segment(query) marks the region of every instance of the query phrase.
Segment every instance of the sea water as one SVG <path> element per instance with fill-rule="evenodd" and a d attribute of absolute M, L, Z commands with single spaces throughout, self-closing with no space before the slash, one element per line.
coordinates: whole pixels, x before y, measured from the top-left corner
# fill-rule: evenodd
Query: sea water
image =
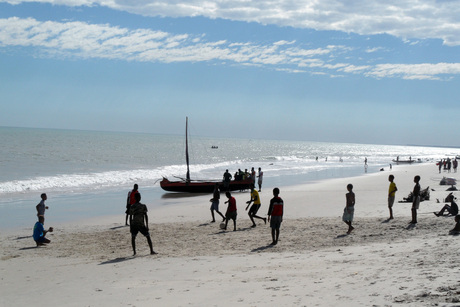
<path fill-rule="evenodd" d="M 125 196 L 135 183 L 139 184 L 144 202 L 159 206 L 164 205 L 167 192 L 162 191 L 158 182 L 164 177 L 171 179 L 184 178 L 186 173 L 185 154 L 185 136 L 131 133 L 18 128 L 0 127 L 0 166 L 0 209 L 1 227 L 24 226 L 34 222 L 36 218 L 35 206 L 40 200 L 40 193 L 47 193 L 49 205 L 54 208 L 46 213 L 58 220 L 68 220 L 103 215 L 124 214 Z M 192 179 L 205 180 L 221 180 L 226 168 L 233 174 L 239 169 L 248 170 L 261 168 L 264 174 L 264 187 L 269 188 L 305 183 L 328 178 L 347 177 L 388 169 L 393 159 L 417 159 L 421 162 L 433 162 L 443 158 L 456 156 L 460 149 L 414 146 L 400 146 L 247 139 L 231 139 L 202 137 L 191 135 L 189 139 L 190 172 Z"/>

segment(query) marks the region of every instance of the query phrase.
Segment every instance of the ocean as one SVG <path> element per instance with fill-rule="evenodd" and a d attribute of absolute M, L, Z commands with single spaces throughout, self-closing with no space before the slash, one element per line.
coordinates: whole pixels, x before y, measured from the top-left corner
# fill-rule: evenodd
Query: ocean
<path fill-rule="evenodd" d="M 47 218 L 64 221 L 82 218 L 119 214 L 123 220 L 126 195 L 135 183 L 139 184 L 144 203 L 154 206 L 164 206 L 167 193 L 160 188 L 159 181 L 164 176 L 172 179 L 185 176 L 185 136 L 131 133 L 19 128 L 0 127 L 0 166 L 0 228 L 32 226 L 36 218 L 35 206 L 40 200 L 40 193 L 47 193 L 49 209 L 46 214 Z M 192 179 L 220 179 L 227 168 L 233 175 L 239 169 L 261 168 L 264 173 L 263 187 L 268 188 L 287 186 L 325 179 L 360 175 L 365 172 L 364 162 L 367 158 L 367 173 L 378 172 L 381 168 L 388 169 L 393 159 L 418 159 L 424 163 L 458 155 L 460 149 L 416 146 L 400 146 L 247 139 L 232 139 L 201 137 L 192 134 L 189 139 L 190 170 Z"/>

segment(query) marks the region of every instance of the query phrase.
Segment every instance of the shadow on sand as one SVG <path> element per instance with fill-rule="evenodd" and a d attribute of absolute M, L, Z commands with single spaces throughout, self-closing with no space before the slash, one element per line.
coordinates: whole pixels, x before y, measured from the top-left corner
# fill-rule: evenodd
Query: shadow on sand
<path fill-rule="evenodd" d="M 32 236 L 25 236 L 21 237 L 18 237 L 14 240 L 19 240 L 32 238 Z"/>
<path fill-rule="evenodd" d="M 129 256 L 131 257 L 121 257 L 110 260 L 105 261 L 100 263 L 99 265 L 112 264 L 118 263 L 134 259 L 135 258 L 137 258 L 133 256 Z"/>
<path fill-rule="evenodd" d="M 122 228 L 129 227 L 129 225 L 124 225 L 120 226 L 116 226 L 109 229 L 111 230 L 114 230 Z"/>
<path fill-rule="evenodd" d="M 274 245 L 270 244 L 266 246 L 262 246 L 258 248 L 251 250 L 251 252 L 261 252 L 272 248 L 276 246 Z"/>
<path fill-rule="evenodd" d="M 18 250 L 28 250 L 40 248 L 46 247 L 46 245 L 43 245 L 39 246 L 33 246 L 21 248 Z"/>

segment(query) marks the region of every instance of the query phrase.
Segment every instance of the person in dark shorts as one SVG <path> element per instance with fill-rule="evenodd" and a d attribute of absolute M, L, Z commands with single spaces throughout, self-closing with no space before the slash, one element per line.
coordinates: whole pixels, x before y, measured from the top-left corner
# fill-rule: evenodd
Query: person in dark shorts
<path fill-rule="evenodd" d="M 273 193 L 274 197 L 270 200 L 270 204 L 267 215 L 268 215 L 268 221 L 270 222 L 272 241 L 271 245 L 276 245 L 278 242 L 280 231 L 280 225 L 281 225 L 284 212 L 284 204 L 283 200 L 279 196 L 280 192 L 278 188 L 274 188 Z"/>
<path fill-rule="evenodd" d="M 348 183 L 347 188 L 348 192 L 346 195 L 346 206 L 343 214 L 342 219 L 349 227 L 347 233 L 348 234 L 349 234 L 355 229 L 352 225 L 354 214 L 355 199 L 355 195 L 353 191 L 353 185 Z"/>
<path fill-rule="evenodd" d="M 224 202 L 229 204 L 228 205 L 225 217 L 226 217 L 224 230 L 228 229 L 227 228 L 228 222 L 231 218 L 233 221 L 234 227 L 234 231 L 236 231 L 236 227 L 237 211 L 236 202 L 235 198 L 231 196 L 231 193 L 227 191 L 226 193 L 226 197 L 228 198 L 228 201 Z"/>
<path fill-rule="evenodd" d="M 220 184 L 216 183 L 213 194 L 213 198 L 209 201 L 211 201 L 211 204 L 210 211 L 211 209 L 212 221 L 210 222 L 214 223 L 215 221 L 215 216 L 214 211 L 218 213 L 223 219 L 223 221 L 225 221 L 225 217 L 219 210 L 220 193 L 219 189 L 219 185 Z"/>
<path fill-rule="evenodd" d="M 257 218 L 263 220 L 266 225 L 267 220 L 266 219 L 256 215 L 261 206 L 261 202 L 260 200 L 259 193 L 255 189 L 254 185 L 251 185 L 251 198 L 250 200 L 246 202 L 248 204 L 246 208 L 246 212 L 248 209 L 252 202 L 253 203 L 248 213 L 248 214 L 253 225 L 250 227 L 256 227 L 256 222 L 255 224 L 254 218 Z"/>
<path fill-rule="evenodd" d="M 138 184 L 134 184 L 133 188 L 134 189 L 128 192 L 126 208 L 126 212 L 125 225 L 128 226 L 128 221 L 130 209 L 131 205 L 132 205 L 136 202 L 135 195 L 138 194 L 139 194 L 138 188 Z"/>
<path fill-rule="evenodd" d="M 230 184 L 232 177 L 233 176 L 229 173 L 228 168 L 223 175 L 223 180 L 224 190 L 228 191 L 229 189 Z M 236 181 L 236 178 L 235 179 Z"/>
<path fill-rule="evenodd" d="M 413 199 L 411 211 L 412 217 L 410 224 L 414 225 L 417 224 L 417 210 L 419 209 L 420 199 L 420 192 L 421 188 L 419 183 L 421 178 L 421 177 L 417 175 L 417 176 L 414 177 L 414 181 L 415 185 L 413 189 L 412 196 L 413 194 Z"/>
<path fill-rule="evenodd" d="M 150 235 L 148 225 L 147 205 L 140 203 L 141 196 L 138 192 L 135 196 L 136 202 L 132 205 L 130 207 L 129 217 L 130 221 L 130 230 L 132 238 L 133 255 L 136 255 L 136 248 L 135 241 L 136 237 L 139 232 L 144 235 L 147 239 L 151 254 L 156 254 L 153 249 Z"/>
<path fill-rule="evenodd" d="M 37 247 L 41 245 L 47 244 L 51 242 L 50 240 L 45 237 L 46 233 L 51 232 L 53 232 L 53 227 L 49 227 L 48 231 L 44 229 L 44 217 L 39 215 L 38 219 L 39 219 L 34 226 L 33 233 L 33 238 L 36 243 Z"/>

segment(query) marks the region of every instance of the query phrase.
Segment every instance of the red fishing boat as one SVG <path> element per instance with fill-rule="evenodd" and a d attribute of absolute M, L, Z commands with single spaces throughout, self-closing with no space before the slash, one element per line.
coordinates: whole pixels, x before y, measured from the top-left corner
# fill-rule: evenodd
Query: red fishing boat
<path fill-rule="evenodd" d="M 163 190 L 170 192 L 200 193 L 212 193 L 217 183 L 221 191 L 227 191 L 244 190 L 249 189 L 253 182 L 251 179 L 240 180 L 236 180 L 230 181 L 228 188 L 225 188 L 223 181 L 213 180 L 208 181 L 204 180 L 191 180 L 190 177 L 189 163 L 188 146 L 188 118 L 186 118 L 186 161 L 187 169 L 186 178 L 180 178 L 176 181 L 171 181 L 164 177 L 160 182 L 160 185 Z"/>

